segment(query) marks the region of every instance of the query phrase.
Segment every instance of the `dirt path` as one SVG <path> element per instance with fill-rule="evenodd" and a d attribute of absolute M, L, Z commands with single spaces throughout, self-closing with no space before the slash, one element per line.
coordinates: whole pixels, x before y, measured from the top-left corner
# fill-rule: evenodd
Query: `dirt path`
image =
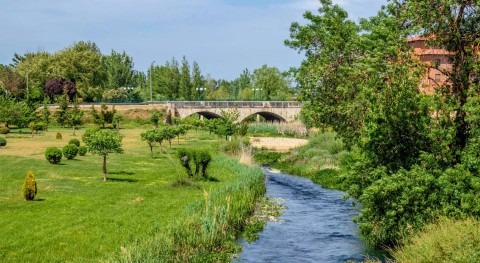
<path fill-rule="evenodd" d="M 252 146 L 257 148 L 261 148 L 263 147 L 267 149 L 276 151 L 281 152 L 286 152 L 294 148 L 302 146 L 307 144 L 309 140 L 303 139 L 288 138 L 270 137 L 250 137 L 250 141 Z"/>

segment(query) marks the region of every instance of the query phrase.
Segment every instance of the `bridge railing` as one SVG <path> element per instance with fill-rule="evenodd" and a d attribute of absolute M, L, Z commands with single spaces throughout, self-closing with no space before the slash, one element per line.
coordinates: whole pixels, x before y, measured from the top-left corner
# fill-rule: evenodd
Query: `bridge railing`
<path fill-rule="evenodd" d="M 169 106 L 173 106 L 176 108 L 300 108 L 303 103 L 296 101 L 171 101 L 173 102 L 168 102 Z"/>

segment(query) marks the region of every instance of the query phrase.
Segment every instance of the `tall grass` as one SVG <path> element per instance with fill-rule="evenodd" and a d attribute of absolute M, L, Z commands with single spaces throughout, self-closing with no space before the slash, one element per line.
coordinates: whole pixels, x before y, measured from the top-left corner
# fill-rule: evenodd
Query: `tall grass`
<path fill-rule="evenodd" d="M 308 131 L 305 126 L 299 120 L 294 122 L 280 122 L 282 123 L 276 122 L 266 122 L 250 123 L 248 126 L 248 133 L 255 136 L 276 136 L 299 137 L 305 137 L 308 135 Z"/>
<path fill-rule="evenodd" d="M 433 262 L 431 263 L 446 262 L 480 262 L 480 222 L 476 219 L 466 219 L 458 221 L 450 219 L 442 219 L 438 222 L 427 226 L 424 231 L 413 236 L 404 247 L 399 248 L 395 251 L 392 254 L 396 261 L 406 263 L 411 262 L 422 263 Z"/>
<path fill-rule="evenodd" d="M 253 213 L 256 199 L 264 194 L 265 190 L 264 181 L 264 176 L 260 168 L 244 166 L 233 160 L 223 157 L 219 157 L 212 164 L 214 171 L 235 174 L 238 179 L 216 189 L 205 189 L 202 201 L 195 202 L 180 216 L 181 220 L 177 220 L 171 223 L 165 232 L 157 233 L 154 237 L 137 240 L 135 243 L 122 247 L 121 251 L 108 261 L 113 262 L 226 262 L 237 249 L 233 242 L 245 225 L 247 218 Z"/>

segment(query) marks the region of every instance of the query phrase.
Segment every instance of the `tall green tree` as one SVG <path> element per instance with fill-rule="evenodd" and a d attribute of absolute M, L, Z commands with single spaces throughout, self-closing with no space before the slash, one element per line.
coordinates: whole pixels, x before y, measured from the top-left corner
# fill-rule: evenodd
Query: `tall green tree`
<path fill-rule="evenodd" d="M 274 67 L 268 67 L 267 65 L 263 65 L 261 68 L 255 69 L 252 75 L 252 85 L 254 89 L 254 93 L 255 99 L 262 100 L 282 100 L 286 99 L 288 91 L 288 82 L 286 77 L 278 68 Z"/>
<path fill-rule="evenodd" d="M 450 53 L 449 60 L 452 68 L 443 68 L 439 65 L 431 65 L 448 77 L 448 81 L 438 88 L 437 98 L 433 110 L 439 113 L 439 118 L 433 123 L 436 127 L 437 132 L 435 138 L 446 151 L 441 151 L 438 158 L 448 158 L 448 163 L 455 164 L 461 162 L 461 155 L 471 136 L 471 125 L 467 118 L 468 114 L 467 103 L 470 97 L 480 95 L 480 76 L 478 72 L 480 65 L 480 52 L 478 41 L 480 34 L 480 6 L 478 1 L 474 0 L 455 1 L 443 0 L 422 1 L 418 0 L 411 1 L 401 0 L 392 1 L 399 10 L 399 17 L 408 23 L 411 34 L 421 35 L 427 39 L 427 45 L 444 49 Z"/>
<path fill-rule="evenodd" d="M 121 53 L 117 53 L 116 51 L 112 50 L 110 55 L 103 57 L 103 62 L 105 67 L 106 75 L 106 86 L 109 88 L 113 88 L 117 89 L 123 87 L 132 87 L 135 83 L 134 79 L 135 75 L 134 65 L 132 57 L 125 53 L 125 50 Z"/>
<path fill-rule="evenodd" d="M 192 98 L 199 100 L 204 99 L 205 97 L 205 89 L 204 85 L 203 76 L 201 75 L 201 71 L 199 66 L 197 62 L 194 61 L 192 69 Z"/>
<path fill-rule="evenodd" d="M 188 100 L 192 99 L 192 86 L 190 72 L 190 66 L 185 56 L 184 56 L 182 60 L 181 70 L 180 75 L 180 81 L 179 85 L 180 91 L 180 98 L 182 98 Z"/>

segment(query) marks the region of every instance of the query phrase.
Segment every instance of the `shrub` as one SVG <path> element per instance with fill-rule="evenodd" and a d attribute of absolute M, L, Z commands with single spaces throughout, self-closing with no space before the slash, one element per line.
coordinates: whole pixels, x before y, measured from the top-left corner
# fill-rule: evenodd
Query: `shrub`
<path fill-rule="evenodd" d="M 319 184 L 326 188 L 333 189 L 342 189 L 343 185 L 342 186 L 342 181 L 338 171 L 334 169 L 324 169 L 315 173 L 311 178 L 311 179 L 314 183 Z"/>
<path fill-rule="evenodd" d="M 8 134 L 10 131 L 11 130 L 7 127 L 0 127 L 0 134 Z"/>
<path fill-rule="evenodd" d="M 56 138 L 57 139 L 61 140 L 62 138 L 62 134 L 58 132 L 57 131 Z"/>
<path fill-rule="evenodd" d="M 78 139 L 72 138 L 74 139 L 69 140 L 68 144 L 73 144 L 77 146 L 78 147 L 80 147 L 80 141 Z"/>
<path fill-rule="evenodd" d="M 281 156 L 281 154 L 277 152 L 256 152 L 253 158 L 256 163 L 261 164 L 270 164 L 276 162 Z"/>
<path fill-rule="evenodd" d="M 45 156 L 48 161 L 52 164 L 59 164 L 62 158 L 62 152 L 59 148 L 55 147 L 48 147 L 45 152 Z"/>
<path fill-rule="evenodd" d="M 34 175 L 30 170 L 27 175 L 24 182 L 22 187 L 22 191 L 24 198 L 28 201 L 32 201 L 37 193 L 37 186 Z"/>
<path fill-rule="evenodd" d="M 87 152 L 87 147 L 85 146 L 82 146 L 78 147 L 78 154 L 81 156 L 85 156 Z"/>
<path fill-rule="evenodd" d="M 441 219 L 439 222 L 428 225 L 422 232 L 411 237 L 404 247 L 397 249 L 392 254 L 396 261 L 394 262 L 479 262 L 480 258 L 480 221 L 468 218 L 463 220 L 457 221 L 450 219 Z"/>
<path fill-rule="evenodd" d="M 202 150 L 195 150 L 190 154 L 192 154 L 192 158 L 194 162 L 195 166 L 195 173 L 197 176 L 200 172 L 200 175 L 204 178 L 206 178 L 206 171 L 209 164 L 212 158 L 208 150 L 200 149 Z"/>
<path fill-rule="evenodd" d="M 69 144 L 65 146 L 64 146 L 62 150 L 64 156 L 69 160 L 73 159 L 77 156 L 78 152 L 78 147 L 74 144 Z"/>
<path fill-rule="evenodd" d="M 177 153 L 177 155 L 181 163 L 181 164 L 186 170 L 189 177 L 189 178 L 193 178 L 193 175 L 192 170 L 190 166 L 190 162 L 192 158 L 192 153 L 186 149 L 179 149 Z"/>
<path fill-rule="evenodd" d="M 6 146 L 7 142 L 5 138 L 1 137 L 0 138 L 0 147 L 5 146 Z"/>
<path fill-rule="evenodd" d="M 32 133 L 38 134 L 39 131 L 41 131 L 45 130 L 45 124 L 42 122 L 31 122 L 29 125 L 29 127 L 32 131 Z"/>

